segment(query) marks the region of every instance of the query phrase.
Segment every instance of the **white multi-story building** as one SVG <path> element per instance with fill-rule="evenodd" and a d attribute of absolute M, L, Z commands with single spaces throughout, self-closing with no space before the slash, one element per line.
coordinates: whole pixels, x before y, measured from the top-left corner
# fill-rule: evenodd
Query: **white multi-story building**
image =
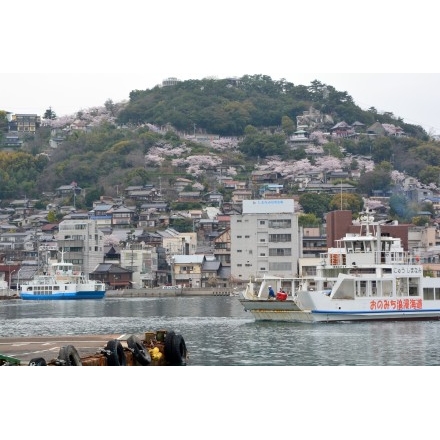
<path fill-rule="evenodd" d="M 64 220 L 59 225 L 59 231 L 57 237 L 57 243 L 58 249 L 62 251 L 63 255 L 64 261 L 69 262 L 81 266 L 82 271 L 87 275 L 95 270 L 98 265 L 103 262 L 104 256 L 104 234 L 98 227 L 97 222 L 93 220 L 82 219 L 76 220 Z"/>
<path fill-rule="evenodd" d="M 121 266 L 132 271 L 132 287 L 135 288 L 154 287 L 157 279 L 158 261 L 157 248 L 143 243 L 133 242 L 129 242 L 125 249 L 121 249 L 120 253 L 121 257 Z"/>
<path fill-rule="evenodd" d="M 294 211 L 294 201 L 290 199 L 263 199 L 259 200 L 243 200 L 242 215 L 231 215 L 231 277 L 247 280 L 251 277 L 267 274 L 281 276 L 296 276 L 300 249 L 298 227 L 298 216 Z"/>

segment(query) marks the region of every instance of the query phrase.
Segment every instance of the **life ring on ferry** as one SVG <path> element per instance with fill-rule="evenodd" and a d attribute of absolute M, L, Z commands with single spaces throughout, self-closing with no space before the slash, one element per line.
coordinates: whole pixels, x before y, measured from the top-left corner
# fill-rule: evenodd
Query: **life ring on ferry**
<path fill-rule="evenodd" d="M 28 366 L 47 366 L 47 363 L 45 359 L 41 357 L 36 357 L 38 358 L 32 358 L 29 362 Z"/>
<path fill-rule="evenodd" d="M 186 365 L 187 351 L 186 345 L 184 340 L 182 336 L 177 334 L 173 331 L 171 331 L 166 334 L 164 342 L 164 350 L 165 358 L 168 364 L 174 366 L 182 366 Z"/>
<path fill-rule="evenodd" d="M 78 352 L 74 346 L 72 345 L 68 345 L 60 348 L 60 349 L 57 360 L 62 361 L 62 365 L 67 366 L 82 366 L 81 358 L 80 357 Z"/>
<path fill-rule="evenodd" d="M 151 363 L 151 356 L 149 352 L 143 344 L 141 340 L 135 335 L 131 335 L 127 340 L 128 347 L 132 350 L 134 357 L 139 364 L 146 366 Z"/>
<path fill-rule="evenodd" d="M 106 349 L 107 366 L 126 366 L 126 358 L 123 347 L 120 341 L 116 339 L 107 342 Z"/>

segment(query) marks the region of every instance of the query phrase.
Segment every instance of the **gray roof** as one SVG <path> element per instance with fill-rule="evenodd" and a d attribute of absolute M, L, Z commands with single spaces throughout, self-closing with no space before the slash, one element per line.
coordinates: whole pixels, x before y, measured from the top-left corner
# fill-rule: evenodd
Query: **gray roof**
<path fill-rule="evenodd" d="M 218 271 L 218 268 L 219 270 L 221 264 L 220 261 L 216 260 L 209 260 L 204 262 L 202 267 L 202 271 Z"/>
<path fill-rule="evenodd" d="M 174 258 L 174 262 L 177 264 L 187 264 L 185 263 L 192 264 L 202 264 L 206 256 L 202 255 L 175 255 Z"/>

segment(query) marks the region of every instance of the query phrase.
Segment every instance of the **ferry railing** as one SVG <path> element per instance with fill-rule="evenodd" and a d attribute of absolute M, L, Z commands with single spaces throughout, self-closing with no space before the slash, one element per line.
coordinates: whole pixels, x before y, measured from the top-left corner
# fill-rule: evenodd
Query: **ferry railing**
<path fill-rule="evenodd" d="M 414 265 L 421 264 L 420 257 L 407 251 L 376 251 L 372 252 L 367 250 L 360 250 L 352 253 L 338 252 L 328 253 L 330 252 L 319 254 L 320 262 L 321 265 L 344 266 L 353 258 L 350 257 L 360 257 L 357 261 L 358 264 L 391 264 Z M 366 258 L 362 259 L 362 256 L 367 257 L 369 255 L 368 262 Z"/>

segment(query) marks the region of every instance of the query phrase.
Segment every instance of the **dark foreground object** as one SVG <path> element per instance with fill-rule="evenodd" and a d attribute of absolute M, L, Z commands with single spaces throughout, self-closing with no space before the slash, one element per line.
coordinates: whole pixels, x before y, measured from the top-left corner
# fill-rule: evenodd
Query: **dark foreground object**
<path fill-rule="evenodd" d="M 147 332 L 142 335 L 88 335 L 66 336 L 53 336 L 10 338 L 0 338 L 0 366 L 26 365 L 33 366 L 182 366 L 187 365 L 188 355 L 186 345 L 182 336 L 177 334 L 173 331 L 160 330 L 153 332 Z"/>

